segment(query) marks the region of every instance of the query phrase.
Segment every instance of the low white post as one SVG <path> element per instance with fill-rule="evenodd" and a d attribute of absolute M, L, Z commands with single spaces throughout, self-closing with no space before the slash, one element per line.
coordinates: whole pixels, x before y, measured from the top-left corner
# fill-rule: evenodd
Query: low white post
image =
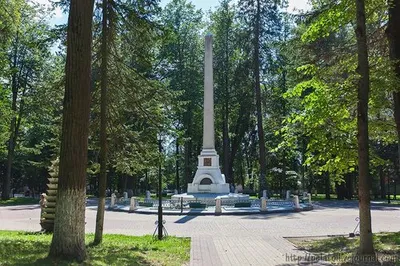
<path fill-rule="evenodd" d="M 293 198 L 294 203 L 295 207 L 295 210 L 300 210 L 299 198 L 296 194 Z"/>
<path fill-rule="evenodd" d="M 129 193 L 125 192 L 123 194 L 124 201 L 127 201 L 128 199 L 128 194 Z"/>
<path fill-rule="evenodd" d="M 220 215 L 222 212 L 221 203 L 221 199 L 217 198 L 216 201 L 215 209 L 215 213 L 216 215 Z"/>
<path fill-rule="evenodd" d="M 266 212 L 267 210 L 267 199 L 264 197 L 262 197 L 261 200 L 261 206 L 260 211 L 262 212 Z"/>
<path fill-rule="evenodd" d="M 287 190 L 286 193 L 286 200 L 289 200 L 290 198 L 290 190 Z"/>
<path fill-rule="evenodd" d="M 115 205 L 116 200 L 116 196 L 114 192 L 111 196 L 111 199 L 110 208 L 113 208 Z"/>
<path fill-rule="evenodd" d="M 130 202 L 130 207 L 129 211 L 132 212 L 136 210 L 137 209 L 136 205 L 137 207 L 137 202 L 135 197 L 131 197 Z"/>
<path fill-rule="evenodd" d="M 263 190 L 263 196 L 261 197 L 266 198 L 267 198 L 267 190 Z"/>
<path fill-rule="evenodd" d="M 312 205 L 312 195 L 310 192 L 308 195 L 309 204 Z"/>

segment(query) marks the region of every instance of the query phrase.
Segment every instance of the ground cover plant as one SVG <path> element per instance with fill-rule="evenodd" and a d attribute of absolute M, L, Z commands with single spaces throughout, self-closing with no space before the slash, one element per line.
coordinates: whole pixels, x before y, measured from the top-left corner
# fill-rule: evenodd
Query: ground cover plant
<path fill-rule="evenodd" d="M 88 255 L 88 259 L 81 264 L 72 261 L 56 260 L 46 258 L 48 253 L 52 235 L 15 231 L 0 231 L 0 265 L 187 265 L 190 258 L 190 238 L 185 238 L 169 237 L 162 241 L 156 240 L 151 236 L 104 235 L 103 244 L 96 246 L 90 245 L 95 235 L 89 234 L 86 237 L 86 242 Z"/>

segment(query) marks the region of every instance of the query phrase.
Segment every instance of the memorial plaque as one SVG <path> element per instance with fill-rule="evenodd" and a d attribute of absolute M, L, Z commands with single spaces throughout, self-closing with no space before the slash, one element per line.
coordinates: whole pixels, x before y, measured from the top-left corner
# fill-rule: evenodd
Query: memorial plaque
<path fill-rule="evenodd" d="M 212 159 L 210 158 L 204 158 L 204 166 L 211 166 L 212 164 Z"/>

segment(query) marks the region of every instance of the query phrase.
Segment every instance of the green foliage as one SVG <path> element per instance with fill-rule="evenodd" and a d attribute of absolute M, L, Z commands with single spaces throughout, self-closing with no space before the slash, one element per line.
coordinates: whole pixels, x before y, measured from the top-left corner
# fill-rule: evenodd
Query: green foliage
<path fill-rule="evenodd" d="M 283 127 L 275 132 L 284 139 L 278 146 L 278 150 L 285 147 L 294 148 L 305 147 L 301 162 L 312 174 L 321 175 L 325 172 L 329 172 L 334 180 L 341 182 L 344 175 L 357 171 L 357 156 L 356 122 L 358 73 L 356 73 L 357 61 L 355 46 L 355 36 L 352 23 L 355 19 L 355 6 L 353 2 L 345 1 L 315 1 L 307 20 L 298 26 L 293 37 L 289 42 L 296 48 L 291 54 L 295 59 L 296 71 L 289 72 L 289 78 L 294 84 L 284 95 L 292 104 L 293 111 L 283 122 Z M 385 17 L 381 16 L 385 11 L 385 4 L 379 5 L 378 1 L 371 1 L 367 7 L 367 14 L 369 44 L 371 79 L 369 126 L 370 140 L 377 144 L 370 149 L 371 165 L 375 167 L 388 164 L 387 158 L 382 158 L 376 147 L 391 145 L 397 141 L 395 127 L 392 115 L 391 91 L 396 82 L 387 58 L 387 51 L 385 38 L 382 26 Z"/>
<path fill-rule="evenodd" d="M 15 153 L 13 157 L 14 165 L 12 171 L 14 178 L 13 187 L 17 188 L 25 183 L 31 186 L 40 180 L 44 181 L 45 176 L 42 176 L 49 164 L 49 159 L 55 155 L 58 144 L 53 140 L 57 138 L 57 118 L 54 118 L 54 112 L 59 111 L 60 92 L 56 83 L 59 79 L 57 73 L 57 61 L 51 53 L 50 48 L 54 41 L 53 34 L 46 22 L 47 11 L 36 5 L 23 1 L 7 1 L 11 3 L 5 9 L 16 16 L 8 35 L 9 41 L 0 49 L 6 57 L 4 67 L 0 68 L 0 112 L 3 118 L 0 123 L 0 161 L 5 162 L 7 155 L 7 145 L 12 140 L 14 144 Z M 14 126 L 12 120 L 16 121 Z"/>
<path fill-rule="evenodd" d="M 109 55 L 107 68 L 108 74 L 108 126 L 107 126 L 109 158 L 110 167 L 114 169 L 116 174 L 133 176 L 149 168 L 157 165 L 157 134 L 164 130 L 166 122 L 166 107 L 170 105 L 172 96 L 158 80 L 155 71 L 156 54 L 154 48 L 158 46 L 161 39 L 154 17 L 159 11 L 155 1 L 142 2 L 130 1 L 113 1 L 110 6 L 109 17 L 110 36 L 108 38 Z M 92 154 L 91 159 L 90 174 L 97 175 L 99 170 L 97 159 L 99 151 L 100 99 L 100 67 L 101 57 L 99 41 L 95 40 L 94 52 L 99 55 L 93 62 L 95 88 L 94 92 L 90 144 Z M 95 35 L 100 39 L 100 20 L 96 20 Z"/>
<path fill-rule="evenodd" d="M 176 164 L 182 189 L 191 181 L 197 165 L 197 157 L 202 147 L 203 57 L 205 32 L 212 32 L 214 41 L 215 119 L 216 148 L 221 157 L 220 163 L 230 182 L 245 184 L 247 189 L 255 190 L 260 182 L 254 180 L 260 172 L 258 147 L 260 143 L 257 128 L 255 97 L 255 62 L 260 62 L 261 101 L 267 165 L 267 178 L 271 190 L 329 188 L 336 182 L 344 182 L 346 176 L 357 174 L 356 110 L 358 77 L 354 26 L 355 14 L 355 2 L 348 0 L 327 1 L 311 1 L 312 7 L 308 13 L 295 16 L 287 12 L 287 1 L 260 1 L 260 38 L 255 40 L 255 23 L 257 16 L 257 0 L 223 1 L 214 11 L 204 14 L 187 0 L 172 0 L 161 10 L 158 1 L 110 0 L 109 13 L 108 111 L 107 116 L 109 188 L 113 190 L 128 187 L 144 189 L 155 189 L 160 159 L 163 165 L 163 182 L 169 189 L 176 183 Z M 14 188 L 26 184 L 44 189 L 51 162 L 58 157 L 64 84 L 65 46 L 65 27 L 50 28 L 44 21 L 47 11 L 21 0 L 0 1 L 0 135 L 0 176 L 5 174 L 8 143 L 11 135 L 11 122 L 13 118 L 20 121 L 13 167 Z M 379 166 L 392 176 L 396 173 L 397 156 L 397 135 L 393 117 L 393 104 L 392 93 L 400 82 L 393 74 L 385 32 L 387 17 L 387 3 L 382 0 L 366 1 L 371 84 L 369 108 L 369 122 L 371 173 L 378 180 Z M 98 4 L 94 18 L 93 37 L 92 106 L 89 145 L 88 183 L 95 189 L 99 170 L 100 80 L 101 9 Z M 158 153 L 157 134 L 162 134 L 164 153 Z M 16 108 L 12 110 L 13 85 L 17 89 Z M 259 57 L 254 59 L 256 43 L 261 47 Z M 67 10 L 68 1 L 58 1 L 62 8 Z M 59 51 L 53 53 L 55 41 L 59 41 Z"/>

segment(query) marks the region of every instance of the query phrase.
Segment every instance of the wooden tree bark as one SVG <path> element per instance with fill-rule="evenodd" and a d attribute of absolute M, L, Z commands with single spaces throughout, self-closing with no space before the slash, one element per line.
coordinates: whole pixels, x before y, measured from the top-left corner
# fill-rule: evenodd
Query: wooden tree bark
<path fill-rule="evenodd" d="M 230 98 L 229 85 L 229 70 L 230 72 L 229 65 L 229 31 L 230 25 L 226 22 L 224 25 L 225 29 L 224 34 L 224 52 L 225 50 L 224 57 L 224 92 L 223 115 L 223 153 L 224 157 L 223 158 L 223 169 L 226 179 L 228 183 L 234 184 L 234 180 L 229 171 L 230 167 L 229 165 L 230 163 L 230 149 L 229 126 L 229 102 Z M 228 10 L 229 6 L 226 7 Z"/>
<path fill-rule="evenodd" d="M 400 79 L 400 31 L 399 27 L 400 23 L 400 0 L 389 0 L 389 19 L 388 24 L 387 33 L 389 44 L 389 58 L 393 61 L 395 74 L 398 79 Z M 398 85 L 393 92 L 394 110 L 394 117 L 397 129 L 398 139 L 398 153 L 399 167 L 400 165 L 400 88 Z"/>
<path fill-rule="evenodd" d="M 175 167 L 176 175 L 175 179 L 176 191 L 177 189 L 178 193 L 181 193 L 180 183 L 179 172 L 179 140 L 177 136 L 176 140 L 176 144 L 175 142 L 176 148 L 175 152 L 176 158 L 176 163 Z"/>
<path fill-rule="evenodd" d="M 257 117 L 257 127 L 259 142 L 259 154 L 260 174 L 259 179 L 260 189 L 259 194 L 262 195 L 262 191 L 267 189 L 266 176 L 266 163 L 265 140 L 263 126 L 262 110 L 261 105 L 261 99 L 260 76 L 260 50 L 259 52 L 260 46 L 259 42 L 260 34 L 260 26 L 261 28 L 260 21 L 260 0 L 257 0 L 257 9 L 255 25 L 254 54 L 254 64 L 255 86 L 256 103 Z"/>
<path fill-rule="evenodd" d="M 329 172 L 325 172 L 324 174 L 325 194 L 325 199 L 331 199 L 330 195 L 331 193 L 331 184 L 330 179 Z"/>
<path fill-rule="evenodd" d="M 49 256 L 55 258 L 64 258 L 82 261 L 86 259 L 85 238 L 85 209 L 87 157 L 89 124 L 91 73 L 91 59 L 93 0 L 71 0 L 69 12 L 67 38 L 66 78 L 64 99 L 59 172 L 59 178 L 54 232 L 50 248 Z"/>
<path fill-rule="evenodd" d="M 225 81 L 225 98 L 223 106 L 223 156 L 224 154 L 223 161 L 223 170 L 226 177 L 227 183 L 234 183 L 233 176 L 232 177 L 229 171 L 230 167 L 229 165 L 230 161 L 230 159 L 229 161 L 230 155 L 230 149 L 229 128 L 229 123 L 228 125 L 229 119 L 229 100 L 228 79 L 228 74 L 226 74 Z"/>
<path fill-rule="evenodd" d="M 373 255 L 374 251 L 372 237 L 370 203 L 370 185 L 371 181 L 369 175 L 369 153 L 368 120 L 368 110 L 369 88 L 370 81 L 369 78 L 369 68 L 367 44 L 366 29 L 365 6 L 364 0 L 356 0 L 356 34 L 357 42 L 358 68 L 357 70 L 360 76 L 358 87 L 358 102 L 357 117 L 358 133 L 357 137 L 358 141 L 358 159 L 359 181 L 359 190 L 358 188 L 359 204 L 360 230 L 360 239 L 359 254 L 364 255 Z"/>
<path fill-rule="evenodd" d="M 108 55 L 108 0 L 103 0 L 102 5 L 102 11 L 103 15 L 102 22 L 102 33 L 101 54 L 102 58 L 101 67 L 101 95 L 100 118 L 100 165 L 99 188 L 99 196 L 98 207 L 96 217 L 96 224 L 95 233 L 94 244 L 100 244 L 102 241 L 104 220 L 105 204 L 106 193 L 107 171 L 107 102 L 108 100 L 107 95 L 108 77 L 107 73 Z"/>
<path fill-rule="evenodd" d="M 12 76 L 11 83 L 12 91 L 12 104 L 11 109 L 13 113 L 10 125 L 10 137 L 8 142 L 7 151 L 7 161 L 6 174 L 5 178 L 3 182 L 2 193 L 2 200 L 8 200 L 9 198 L 11 188 L 11 184 L 12 166 L 14 156 L 16 137 L 17 139 L 16 124 L 17 98 L 18 94 L 18 73 L 19 72 L 15 71 Z M 12 68 L 17 69 L 18 47 L 19 34 L 17 30 L 15 41 L 14 44 L 13 55 Z"/>

